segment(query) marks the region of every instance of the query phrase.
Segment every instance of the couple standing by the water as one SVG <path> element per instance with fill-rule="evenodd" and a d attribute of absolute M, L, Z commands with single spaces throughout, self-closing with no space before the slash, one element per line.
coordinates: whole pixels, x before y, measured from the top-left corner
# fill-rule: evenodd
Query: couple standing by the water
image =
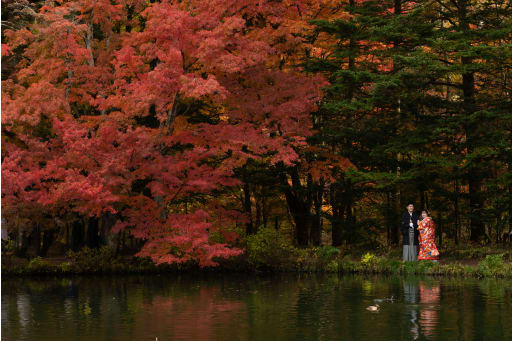
<path fill-rule="evenodd" d="M 438 261 L 439 253 L 435 244 L 435 225 L 427 210 L 423 210 L 420 214 L 414 210 L 414 205 L 411 201 L 407 206 L 407 211 L 402 215 L 401 224 L 401 230 L 403 238 L 403 261 L 429 260 Z"/>

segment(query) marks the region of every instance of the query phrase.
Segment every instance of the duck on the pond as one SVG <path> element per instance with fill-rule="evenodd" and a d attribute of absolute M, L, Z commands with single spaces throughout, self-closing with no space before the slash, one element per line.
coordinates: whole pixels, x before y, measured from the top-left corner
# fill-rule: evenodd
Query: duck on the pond
<path fill-rule="evenodd" d="M 393 303 L 394 301 L 394 296 L 390 296 L 392 297 L 390 298 L 374 299 L 374 302 L 380 303 L 385 302 L 389 302 Z"/>
<path fill-rule="evenodd" d="M 379 307 L 379 306 L 380 305 L 376 304 L 372 306 L 368 306 L 366 309 L 366 310 L 371 311 L 378 311 Z"/>

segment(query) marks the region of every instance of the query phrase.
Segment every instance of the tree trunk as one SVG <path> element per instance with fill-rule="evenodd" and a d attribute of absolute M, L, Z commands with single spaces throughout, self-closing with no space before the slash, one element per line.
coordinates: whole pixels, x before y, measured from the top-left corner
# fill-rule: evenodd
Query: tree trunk
<path fill-rule="evenodd" d="M 27 249 L 28 249 L 29 239 L 27 233 L 23 230 L 19 228 L 18 229 L 17 244 L 16 251 L 16 255 L 19 257 L 25 257 Z"/>
<path fill-rule="evenodd" d="M 330 189 L 330 201 L 333 212 L 332 215 L 331 224 L 332 246 L 337 247 L 342 245 L 343 238 L 342 233 L 342 226 L 344 226 L 344 208 L 341 204 L 339 198 L 337 189 L 335 185 L 332 185 Z"/>
<path fill-rule="evenodd" d="M 40 229 L 37 225 L 36 227 L 32 229 L 32 230 L 28 236 L 27 243 L 26 255 L 30 257 L 31 258 L 35 257 L 40 256 L 41 252 L 41 233 Z"/>
<path fill-rule="evenodd" d="M 456 178 L 455 185 L 455 198 L 454 209 L 456 230 L 455 233 L 455 244 L 459 246 L 460 232 L 460 226 L 459 205 L 459 190 L 458 181 Z"/>
<path fill-rule="evenodd" d="M 392 219 L 392 213 L 391 204 L 390 193 L 388 190 L 386 193 L 386 206 L 385 210 L 386 224 L 386 232 L 387 244 L 390 245 L 392 244 L 391 237 L 391 229 L 394 223 L 395 223 Z"/>
<path fill-rule="evenodd" d="M 301 185 L 297 169 L 293 168 L 291 171 L 292 186 L 289 185 L 287 180 L 286 173 L 281 175 L 282 184 L 284 188 L 285 197 L 291 214 L 295 224 L 295 234 L 297 245 L 301 247 L 307 246 L 309 242 L 310 227 L 312 222 L 311 211 L 312 201 L 311 188 L 312 184 L 310 175 L 308 177 L 306 190 Z"/>
<path fill-rule="evenodd" d="M 56 232 L 55 230 L 47 230 L 43 232 L 42 244 L 40 253 L 42 256 L 46 256 L 48 251 L 48 250 L 54 241 L 54 239 Z"/>
<path fill-rule="evenodd" d="M 345 223 L 344 230 L 347 236 L 346 237 L 347 242 L 350 244 L 356 243 L 355 242 L 357 238 L 355 227 L 356 227 L 355 222 L 355 216 L 352 211 L 353 207 L 353 201 L 351 196 L 348 196 L 347 200 L 345 203 L 345 209 L 346 215 L 344 221 Z"/>
<path fill-rule="evenodd" d="M 106 212 L 99 219 L 98 225 L 99 233 L 99 239 L 101 244 L 106 245 L 113 250 L 115 248 L 115 244 L 116 234 L 112 233 L 111 229 L 116 223 L 117 219 L 116 215 Z"/>
<path fill-rule="evenodd" d="M 468 169 L 467 176 L 469 187 L 470 226 L 470 241 L 481 241 L 485 235 L 485 226 L 482 220 L 481 214 L 484 200 L 481 194 L 483 180 L 480 168 L 482 166 L 479 160 L 472 160 L 472 164 Z M 462 73 L 463 109 L 465 116 L 469 118 L 476 110 L 475 95 L 475 78 L 474 71 L 467 71 Z M 462 32 L 470 32 L 469 21 L 467 15 L 469 4 L 467 0 L 459 0 L 458 5 L 459 25 Z M 474 152 L 478 138 L 475 131 L 477 127 L 472 121 L 465 125 L 467 146 L 468 153 Z M 462 70 L 471 70 L 470 66 L 473 61 L 472 57 L 462 56 L 461 58 Z"/>
<path fill-rule="evenodd" d="M 83 245 L 84 241 L 84 226 L 82 220 L 78 218 L 73 221 L 72 225 L 71 234 L 71 248 L 73 251 L 77 251 L 81 249 Z"/>
<path fill-rule="evenodd" d="M 310 235 L 312 244 L 316 246 L 320 246 L 321 244 L 322 217 L 322 211 L 321 213 L 323 194 L 323 185 L 322 183 L 315 192 L 314 204 L 315 210 L 315 214 L 311 226 L 311 233 Z"/>
<path fill-rule="evenodd" d="M 439 241 L 438 246 L 440 248 L 442 248 L 443 242 L 443 226 L 442 217 L 440 213 L 438 217 L 437 228 L 437 233 L 439 237 L 438 238 Z"/>
<path fill-rule="evenodd" d="M 256 211 L 255 224 L 255 229 L 257 233 L 257 230 L 261 224 L 261 207 L 260 198 L 256 197 L 255 197 L 255 207 Z"/>
<path fill-rule="evenodd" d="M 248 216 L 248 221 L 246 224 L 246 235 L 250 235 L 254 233 L 254 229 L 252 220 L 251 199 L 249 185 L 246 180 L 243 185 L 244 199 L 244 210 L 245 212 Z"/>
<path fill-rule="evenodd" d="M 392 208 L 393 208 L 391 212 L 392 214 L 391 219 L 392 217 L 392 237 L 393 245 L 398 245 L 399 241 L 399 236 L 400 216 L 399 212 L 400 204 L 400 197 L 399 199 L 400 192 L 398 189 L 397 192 L 393 192 L 391 197 L 392 203 Z"/>
<path fill-rule="evenodd" d="M 95 217 L 93 217 L 88 219 L 88 225 L 86 239 L 86 245 L 90 248 L 97 248 L 100 246 L 99 229 L 99 219 Z"/>

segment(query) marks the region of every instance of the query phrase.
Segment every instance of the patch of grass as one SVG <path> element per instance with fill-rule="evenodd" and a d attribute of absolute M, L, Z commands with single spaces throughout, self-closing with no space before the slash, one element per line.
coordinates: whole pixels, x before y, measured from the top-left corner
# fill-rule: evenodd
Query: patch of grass
<path fill-rule="evenodd" d="M 37 274 L 42 274 L 53 273 L 57 271 L 57 268 L 50 263 L 46 261 L 42 258 L 40 257 L 36 257 L 31 260 L 28 264 L 26 268 L 29 272 Z"/>

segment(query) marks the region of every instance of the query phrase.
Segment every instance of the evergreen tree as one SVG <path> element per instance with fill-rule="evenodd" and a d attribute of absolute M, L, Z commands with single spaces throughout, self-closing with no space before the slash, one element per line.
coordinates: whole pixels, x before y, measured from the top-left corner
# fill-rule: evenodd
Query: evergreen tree
<path fill-rule="evenodd" d="M 383 214 L 389 237 L 397 243 L 397 212 L 407 199 L 419 198 L 419 208 L 435 208 L 441 220 L 448 219 L 456 225 L 451 234 L 458 241 L 459 214 L 465 198 L 470 240 L 477 241 L 486 237 L 485 224 L 497 223 L 495 217 L 510 214 L 510 180 L 508 174 L 510 155 L 510 86 L 506 83 L 510 75 L 510 59 L 511 8 L 505 1 L 390 1 L 350 1 L 346 9 L 352 15 L 348 20 L 316 21 L 317 31 L 335 38 L 336 43 L 308 63 L 309 70 L 326 74 L 330 81 L 320 113 L 322 120 L 313 143 L 326 144 L 352 161 L 357 167 L 356 171 L 339 173 L 332 200 L 333 244 L 339 244 L 341 235 L 337 230 L 342 221 L 344 232 L 353 232 L 354 217 L 347 213 L 346 202 L 354 200 L 353 189 L 358 188 L 357 198 L 378 198 L 377 193 L 385 194 Z M 501 202 L 499 207 L 492 203 Z"/>

